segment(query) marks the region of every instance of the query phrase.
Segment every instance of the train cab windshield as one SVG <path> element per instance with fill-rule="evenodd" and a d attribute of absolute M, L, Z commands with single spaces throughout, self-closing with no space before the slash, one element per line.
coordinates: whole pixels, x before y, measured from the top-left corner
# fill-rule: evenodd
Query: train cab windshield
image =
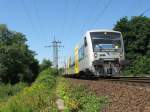
<path fill-rule="evenodd" d="M 93 48 L 94 52 L 101 51 L 114 51 L 118 50 L 116 51 L 120 50 L 119 51 L 121 50 L 121 46 L 123 46 L 121 44 L 122 40 L 121 42 L 122 37 L 121 39 L 121 35 L 120 33 L 108 32 L 91 32 L 90 34 L 92 41 Z"/>

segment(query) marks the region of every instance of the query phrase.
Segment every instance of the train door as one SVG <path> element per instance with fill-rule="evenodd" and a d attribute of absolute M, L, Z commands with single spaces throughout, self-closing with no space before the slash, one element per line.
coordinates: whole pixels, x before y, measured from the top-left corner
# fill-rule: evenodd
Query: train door
<path fill-rule="evenodd" d="M 84 71 L 86 71 L 90 68 L 88 67 L 89 63 L 89 57 L 88 52 L 89 54 L 88 45 L 87 37 L 84 37 Z"/>

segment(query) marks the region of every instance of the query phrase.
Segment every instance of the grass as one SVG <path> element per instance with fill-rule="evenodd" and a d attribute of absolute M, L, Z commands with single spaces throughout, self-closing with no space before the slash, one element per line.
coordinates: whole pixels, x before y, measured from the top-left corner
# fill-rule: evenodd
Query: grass
<path fill-rule="evenodd" d="M 74 86 L 69 83 L 66 79 L 62 78 L 60 78 L 58 83 L 57 90 L 58 97 L 59 97 L 64 100 L 65 104 L 65 112 L 99 112 L 103 109 L 102 108 L 107 101 L 107 98 L 105 97 L 99 97 L 95 96 L 92 92 L 88 91 L 88 89 L 86 87 L 82 85 L 78 85 Z"/>
<path fill-rule="evenodd" d="M 40 74 L 36 81 L 30 86 L 32 87 L 27 87 L 25 88 L 20 92 L 16 95 L 8 99 L 8 101 L 4 103 L 0 106 L 0 112 L 57 112 L 57 109 L 55 103 L 56 97 L 55 93 L 56 81 L 56 75 L 55 77 L 56 72 L 54 70 L 50 69 L 49 69 L 47 70 L 46 70 L 41 73 Z"/>
<path fill-rule="evenodd" d="M 28 85 L 24 83 L 18 83 L 14 85 L 8 84 L 4 85 L 6 84 L 1 84 L 0 87 L 0 103 L 5 102 L 11 97 L 15 95 L 19 92 Z"/>
<path fill-rule="evenodd" d="M 47 69 L 39 74 L 38 78 L 36 80 L 30 87 L 26 86 L 22 83 L 13 86 L 9 85 L 1 86 L 0 89 L 4 91 L 3 92 L 1 91 L 0 98 L 0 99 L 4 101 L 1 103 L 0 101 L 0 112 L 58 112 L 58 110 L 56 104 L 56 99 L 61 98 L 59 99 L 63 99 L 65 104 L 65 108 L 64 112 L 99 112 L 106 103 L 107 102 L 107 98 L 103 97 L 98 97 L 93 94 L 95 93 L 90 92 L 85 86 L 81 85 L 73 85 L 66 79 L 61 77 L 57 77 L 56 74 L 57 74 L 55 70 L 51 69 Z M 7 88 L 8 90 L 5 89 Z"/>

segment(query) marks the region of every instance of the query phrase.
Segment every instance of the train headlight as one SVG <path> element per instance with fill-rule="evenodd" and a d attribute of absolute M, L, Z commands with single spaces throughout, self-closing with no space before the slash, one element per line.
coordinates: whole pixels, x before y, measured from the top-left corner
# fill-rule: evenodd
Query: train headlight
<path fill-rule="evenodd" d="M 123 57 L 122 53 L 121 55 L 120 53 L 120 57 Z"/>
<path fill-rule="evenodd" d="M 97 58 L 98 54 L 97 56 L 97 53 L 94 53 L 94 57 Z"/>

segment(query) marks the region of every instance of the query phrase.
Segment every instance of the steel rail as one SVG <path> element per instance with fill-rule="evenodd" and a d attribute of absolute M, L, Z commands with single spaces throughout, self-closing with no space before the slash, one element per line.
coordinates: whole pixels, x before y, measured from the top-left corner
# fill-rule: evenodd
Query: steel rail
<path fill-rule="evenodd" d="M 144 77 L 140 78 L 141 77 L 137 78 L 133 77 L 128 78 L 121 77 L 119 78 L 118 78 L 114 79 L 116 78 L 108 79 L 99 79 L 101 80 L 109 82 L 107 81 L 109 81 L 113 83 L 117 83 L 126 85 L 135 86 L 146 87 L 150 87 L 150 78 L 144 78 L 146 77 L 142 78 Z"/>

